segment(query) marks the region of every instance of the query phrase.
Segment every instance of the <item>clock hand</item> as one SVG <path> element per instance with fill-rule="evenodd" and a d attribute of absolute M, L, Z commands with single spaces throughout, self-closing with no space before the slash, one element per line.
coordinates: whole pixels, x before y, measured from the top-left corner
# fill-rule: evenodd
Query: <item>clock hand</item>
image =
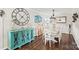
<path fill-rule="evenodd" d="M 25 16 L 20 16 L 22 17 L 18 20 L 21 20 L 23 18 L 25 20 L 27 20 L 23 17 Z"/>
<path fill-rule="evenodd" d="M 24 16 L 23 15 L 23 19 L 26 20 Z"/>
<path fill-rule="evenodd" d="M 27 18 L 27 16 L 26 15 L 29 15 L 29 13 L 28 14 L 24 13 L 23 18 L 25 20 L 26 20 L 25 17 Z M 24 17 L 24 16 L 26 16 Z"/>
<path fill-rule="evenodd" d="M 24 17 L 22 15 L 18 13 L 18 16 L 19 14 L 21 18 L 18 20 L 20 20 Z"/>
<path fill-rule="evenodd" d="M 22 15 L 18 13 L 21 17 Z"/>
<path fill-rule="evenodd" d="M 19 19 L 20 21 L 23 17 L 22 15 L 21 18 Z"/>
<path fill-rule="evenodd" d="M 25 12 L 23 16 L 18 13 L 21 17 L 19 20 L 21 20 L 23 18 L 25 20 L 27 20 L 23 17 L 26 15 Z"/>
<path fill-rule="evenodd" d="M 25 19 L 26 16 L 27 19 L 26 13 L 23 14 L 25 15 L 22 15 L 18 13 L 18 16 L 19 14 L 21 18 L 19 20 L 23 19 L 22 18 L 26 21 L 29 21 Z M 27 13 L 27 15 L 28 15 L 28 14 Z M 24 17 L 24 16 L 25 16 L 25 17 Z"/>
<path fill-rule="evenodd" d="M 24 15 L 22 15 L 18 13 L 22 18 L 25 14 L 24 12 Z"/>

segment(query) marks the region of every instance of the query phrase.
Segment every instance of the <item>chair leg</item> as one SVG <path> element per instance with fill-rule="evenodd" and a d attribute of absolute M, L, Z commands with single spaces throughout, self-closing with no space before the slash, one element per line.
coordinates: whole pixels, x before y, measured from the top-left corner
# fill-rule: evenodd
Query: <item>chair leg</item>
<path fill-rule="evenodd" d="M 47 42 L 45 39 L 45 46 Z"/>
<path fill-rule="evenodd" d="M 49 47 L 51 47 L 51 40 L 49 40 Z"/>
<path fill-rule="evenodd" d="M 59 38 L 59 45 L 60 47 L 60 42 L 61 38 Z"/>

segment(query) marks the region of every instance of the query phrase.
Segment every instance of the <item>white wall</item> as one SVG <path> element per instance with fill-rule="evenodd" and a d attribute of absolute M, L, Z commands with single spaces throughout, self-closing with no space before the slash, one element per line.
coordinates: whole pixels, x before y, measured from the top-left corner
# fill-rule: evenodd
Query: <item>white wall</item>
<path fill-rule="evenodd" d="M 14 28 L 15 29 L 21 28 L 22 27 L 18 26 L 17 25 L 12 23 L 12 19 L 11 15 L 13 10 L 15 9 L 13 8 L 2 8 L 5 12 L 5 14 L 3 18 L 4 22 L 4 41 L 3 39 L 1 35 L 1 34 L 0 35 L 1 36 L 0 39 L 1 39 L 5 42 L 3 42 L 4 44 L 4 48 L 7 48 L 8 46 L 8 40 L 9 36 L 8 38 L 8 32 Z M 29 13 L 30 15 L 30 19 L 29 23 L 24 26 L 25 27 L 29 27 L 27 26 L 31 27 L 29 26 L 35 26 L 38 24 L 34 23 L 34 15 L 41 15 L 43 17 L 43 21 L 44 19 L 48 19 L 52 14 L 52 9 L 48 8 L 41 8 L 43 9 L 39 8 L 37 9 L 33 8 L 29 9 L 30 8 L 26 9 Z M 67 16 L 67 23 L 63 25 L 62 23 L 62 25 L 66 28 L 65 26 L 68 26 L 68 23 L 72 21 L 72 16 L 73 12 L 77 11 L 79 9 L 67 9 L 62 8 L 58 9 L 55 9 L 55 16 Z M 66 29 L 63 29 L 64 32 Z M 0 32 L 2 32 L 2 30 L 0 30 Z M 41 22 L 40 24 L 42 24 Z M 0 21 L 0 23 L 1 23 L 1 22 Z M 1 25 L 0 24 L 0 26 L 1 26 Z M 60 26 L 61 26 L 61 25 L 60 24 Z"/>
<path fill-rule="evenodd" d="M 0 16 L 0 49 L 4 48 L 3 47 L 3 42 L 2 37 L 3 39 L 3 31 L 2 24 L 3 26 L 2 20 L 3 20 Z"/>

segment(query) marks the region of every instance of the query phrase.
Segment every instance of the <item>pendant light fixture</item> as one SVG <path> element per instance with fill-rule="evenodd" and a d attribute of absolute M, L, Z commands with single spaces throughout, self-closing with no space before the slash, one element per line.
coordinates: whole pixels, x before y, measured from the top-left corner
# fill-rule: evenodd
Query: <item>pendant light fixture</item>
<path fill-rule="evenodd" d="M 56 19 L 55 16 L 54 11 L 56 10 L 52 9 L 52 13 L 53 12 L 51 17 L 49 18 L 52 19 Z"/>

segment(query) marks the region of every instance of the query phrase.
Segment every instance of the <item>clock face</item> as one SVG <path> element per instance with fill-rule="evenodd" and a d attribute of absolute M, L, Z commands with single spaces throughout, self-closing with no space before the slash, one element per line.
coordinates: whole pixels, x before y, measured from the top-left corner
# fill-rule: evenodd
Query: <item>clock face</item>
<path fill-rule="evenodd" d="M 28 23 L 30 18 L 30 16 L 28 12 L 28 11 L 23 8 L 15 8 L 17 9 L 13 10 L 12 15 L 13 22 L 18 25 L 22 26 Z"/>

